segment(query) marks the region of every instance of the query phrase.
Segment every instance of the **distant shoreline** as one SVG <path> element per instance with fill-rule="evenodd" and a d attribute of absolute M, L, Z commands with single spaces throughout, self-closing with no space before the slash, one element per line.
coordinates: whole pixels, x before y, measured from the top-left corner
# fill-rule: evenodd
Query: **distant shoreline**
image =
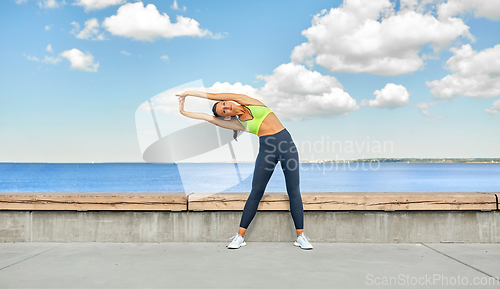
<path fill-rule="evenodd" d="M 318 163 L 329 162 L 338 163 L 361 162 L 377 162 L 400 163 L 500 163 L 500 158 L 369 158 L 367 159 L 343 160 L 331 160 L 303 161 L 310 163 Z"/>
<path fill-rule="evenodd" d="M 373 162 L 396 163 L 500 163 L 500 158 L 369 158 L 365 159 L 343 160 L 324 160 L 304 161 L 300 161 L 300 163 L 342 163 L 365 162 Z M 0 164 L 69 164 L 148 164 L 148 162 L 83 162 L 77 163 L 73 162 L 69 163 L 62 163 L 40 162 L 0 162 Z M 208 163 L 234 163 L 236 162 L 205 162 Z M 252 163 L 254 162 L 243 161 L 237 163 Z"/>

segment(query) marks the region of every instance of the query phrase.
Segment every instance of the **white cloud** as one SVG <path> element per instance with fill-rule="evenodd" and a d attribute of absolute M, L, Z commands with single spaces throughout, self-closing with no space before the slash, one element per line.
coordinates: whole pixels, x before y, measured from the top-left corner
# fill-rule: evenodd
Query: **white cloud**
<path fill-rule="evenodd" d="M 222 83 L 220 82 L 216 82 L 210 87 L 206 89 L 207 92 L 218 93 L 229 93 L 244 94 L 248 95 L 252 97 L 258 97 L 258 90 L 255 88 L 249 85 L 244 85 L 239 82 L 235 83 L 236 84 L 231 84 L 227 82 Z"/>
<path fill-rule="evenodd" d="M 226 32 L 218 33 L 220 32 L 213 34 L 213 33 L 209 31 L 208 34 L 211 37 L 209 38 L 217 39 L 221 39 L 228 35 L 228 33 Z"/>
<path fill-rule="evenodd" d="M 500 112 L 500 99 L 493 102 L 493 107 L 489 109 L 485 109 L 485 111 L 491 114 L 499 114 Z"/>
<path fill-rule="evenodd" d="M 28 60 L 33 61 L 39 61 L 39 60 L 38 58 L 34 56 L 30 56 L 25 54 L 23 54 Z"/>
<path fill-rule="evenodd" d="M 50 30 L 53 25 L 46 25 L 45 28 L 46 31 Z"/>
<path fill-rule="evenodd" d="M 61 53 L 61 56 L 67 58 L 71 63 L 71 67 L 74 69 L 86 71 L 91 72 L 97 72 L 98 66 L 99 68 L 99 63 L 94 63 L 93 56 L 89 53 L 86 54 L 75 48 L 73 48 L 73 49 L 65 51 Z"/>
<path fill-rule="evenodd" d="M 187 8 L 184 6 L 181 8 L 180 9 L 176 0 L 174 0 L 174 3 L 170 7 L 175 10 L 186 11 Z"/>
<path fill-rule="evenodd" d="M 18 4 L 23 4 L 27 2 L 27 0 L 15 0 L 15 3 Z"/>
<path fill-rule="evenodd" d="M 53 57 L 45 56 L 45 57 L 42 61 L 42 62 L 54 64 L 54 65 L 61 61 L 62 60 L 58 57 Z"/>
<path fill-rule="evenodd" d="M 410 95 L 405 87 L 401 85 L 397 85 L 392 83 L 388 83 L 383 89 L 374 91 L 376 98 L 372 100 L 362 100 L 360 104 L 364 106 L 365 104 L 371 107 L 380 108 L 387 108 L 392 109 L 405 106 L 409 101 L 409 97 Z"/>
<path fill-rule="evenodd" d="M 500 19 L 500 1 L 494 0 L 449 0 L 444 3 L 438 4 L 438 14 L 440 19 L 445 19 L 454 16 L 467 13 L 473 13 L 475 17 L 484 17 L 492 20 L 496 20 Z"/>
<path fill-rule="evenodd" d="M 294 120 L 320 118 L 332 118 L 346 115 L 350 112 L 359 109 L 359 106 L 353 98 L 343 90 L 342 86 L 334 77 L 321 75 L 319 72 L 308 70 L 305 66 L 293 63 L 290 63 L 281 65 L 274 70 L 272 75 L 258 77 L 266 82 L 264 86 L 258 89 L 257 93 L 263 97 L 263 101 L 282 117 L 286 119 Z"/>
<path fill-rule="evenodd" d="M 74 6 L 75 5 L 76 5 L 84 7 L 85 11 L 96 10 L 105 8 L 109 6 L 120 5 L 126 3 L 126 0 L 75 0 Z"/>
<path fill-rule="evenodd" d="M 427 86 L 432 87 L 431 92 L 436 99 L 451 99 L 457 95 L 463 95 L 475 98 L 486 98 L 500 96 L 500 45 L 496 45 L 495 47 L 486 49 L 480 52 L 474 51 L 470 45 L 466 44 L 458 48 L 452 48 L 451 50 L 454 54 L 446 63 L 446 68 L 454 73 L 449 75 L 439 80 L 435 80 L 431 82 L 426 82 Z"/>
<path fill-rule="evenodd" d="M 443 116 L 441 115 L 430 115 L 430 113 L 428 111 L 429 107 L 432 106 L 436 105 L 436 103 L 434 102 L 426 102 L 422 103 L 419 103 L 415 105 L 424 115 L 436 118 L 443 118 Z"/>
<path fill-rule="evenodd" d="M 61 60 L 58 56 L 57 58 L 53 57 L 45 56 L 45 58 L 40 62 L 55 64 L 56 64 Z M 24 55 L 28 60 L 38 62 L 40 61 L 37 57 L 24 54 Z"/>
<path fill-rule="evenodd" d="M 165 61 L 169 62 L 169 57 L 166 55 L 164 55 L 160 57 L 160 59 Z"/>
<path fill-rule="evenodd" d="M 469 28 L 461 19 L 453 18 L 438 20 L 430 13 L 422 13 L 418 11 L 423 4 L 417 6 L 415 1 L 403 1 L 403 9 L 397 12 L 389 0 L 376 0 L 370 1 L 346 0 L 343 5 L 338 8 L 333 8 L 329 11 L 325 10 L 314 16 L 311 27 L 301 32 L 309 40 L 294 48 L 291 57 L 293 61 L 298 63 L 303 62 L 309 65 L 315 63 L 325 67 L 333 72 L 346 72 L 357 73 L 364 72 L 382 75 L 394 75 L 403 74 L 415 71 L 423 67 L 424 63 L 419 53 L 423 46 L 430 45 L 436 53 L 448 46 L 460 36 L 472 37 L 469 32 Z"/>
<path fill-rule="evenodd" d="M 57 0 L 39 0 L 38 2 L 38 6 L 43 9 L 46 9 L 51 8 L 49 9 L 58 8 L 63 6 L 67 3 L 63 0 L 58 2 Z"/>
<path fill-rule="evenodd" d="M 121 54 L 123 54 L 127 56 L 131 56 L 132 54 L 126 51 L 121 51 Z"/>
<path fill-rule="evenodd" d="M 283 64 L 276 68 L 273 75 L 267 76 L 257 76 L 257 78 L 262 79 L 266 81 L 266 85 L 287 93 L 302 94 L 321 94 L 329 91 L 330 87 L 335 87 L 342 88 L 342 86 L 335 77 L 321 75 L 319 72 L 307 70 L 303 65 L 292 63 Z"/>
<path fill-rule="evenodd" d="M 103 33 L 99 33 L 99 28 L 100 26 L 97 19 L 93 18 L 86 21 L 84 29 L 80 31 L 80 25 L 76 22 L 72 22 L 71 24 L 74 28 L 69 32 L 73 34 L 78 38 L 80 39 L 97 40 L 105 40 L 104 34 Z"/>
<path fill-rule="evenodd" d="M 161 15 L 154 4 L 148 4 L 145 8 L 142 2 L 128 3 L 122 6 L 118 9 L 117 14 L 109 17 L 104 20 L 103 25 L 111 34 L 128 37 L 138 40 L 152 41 L 159 37 L 170 38 L 181 36 L 197 36 L 201 37 L 206 36 L 215 38 L 220 37 L 220 34 L 214 34 L 207 30 L 199 28 L 199 24 L 196 20 L 177 15 L 177 23 L 170 23 L 170 17 L 165 13 Z"/>
<path fill-rule="evenodd" d="M 46 46 L 46 51 L 49 52 L 53 52 L 53 50 L 51 44 L 48 44 L 47 48 Z"/>
<path fill-rule="evenodd" d="M 428 108 L 431 106 L 433 106 L 437 103 L 433 102 L 429 102 L 425 103 L 418 103 L 416 106 L 423 114 L 428 116 L 430 115 L 428 111 Z"/>

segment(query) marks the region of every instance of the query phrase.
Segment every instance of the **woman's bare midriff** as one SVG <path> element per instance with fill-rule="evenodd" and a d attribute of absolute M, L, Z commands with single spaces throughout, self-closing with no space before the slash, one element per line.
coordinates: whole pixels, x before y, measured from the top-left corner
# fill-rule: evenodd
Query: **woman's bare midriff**
<path fill-rule="evenodd" d="M 274 113 L 270 112 L 265 118 L 261 124 L 258 134 L 259 137 L 267 135 L 271 135 L 276 133 L 279 132 L 285 128 Z"/>

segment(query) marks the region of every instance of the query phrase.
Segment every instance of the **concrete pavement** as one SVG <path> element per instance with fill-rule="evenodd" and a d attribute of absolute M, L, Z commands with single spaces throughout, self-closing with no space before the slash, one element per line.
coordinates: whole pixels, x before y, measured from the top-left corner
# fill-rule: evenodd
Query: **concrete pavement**
<path fill-rule="evenodd" d="M 227 250 L 227 243 L 192 243 L 186 242 L 170 243 L 0 243 L 0 288 L 406 288 L 410 287 L 429 288 L 500 288 L 500 244 L 449 244 L 443 243 L 407 244 L 341 243 L 312 243 L 315 249 L 306 251 L 285 242 L 268 243 L 247 241 L 247 246 L 234 250 Z"/>

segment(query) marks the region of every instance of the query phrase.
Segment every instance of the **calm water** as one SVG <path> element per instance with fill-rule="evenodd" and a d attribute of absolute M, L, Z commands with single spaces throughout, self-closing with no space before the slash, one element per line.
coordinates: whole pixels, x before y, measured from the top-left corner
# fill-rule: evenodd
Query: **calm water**
<path fill-rule="evenodd" d="M 64 164 L 29 163 L 0 163 L 0 192 L 192 192 L 250 192 L 254 163 L 237 164 L 237 174 L 234 164 L 160 164 L 138 163 L 112 163 L 88 164 L 84 163 Z M 478 163 L 386 163 L 374 164 L 370 167 L 367 163 L 336 164 L 300 163 L 301 192 L 500 192 L 500 164 Z M 283 174 L 279 163 L 267 187 L 266 192 L 285 192 L 286 188 Z"/>

